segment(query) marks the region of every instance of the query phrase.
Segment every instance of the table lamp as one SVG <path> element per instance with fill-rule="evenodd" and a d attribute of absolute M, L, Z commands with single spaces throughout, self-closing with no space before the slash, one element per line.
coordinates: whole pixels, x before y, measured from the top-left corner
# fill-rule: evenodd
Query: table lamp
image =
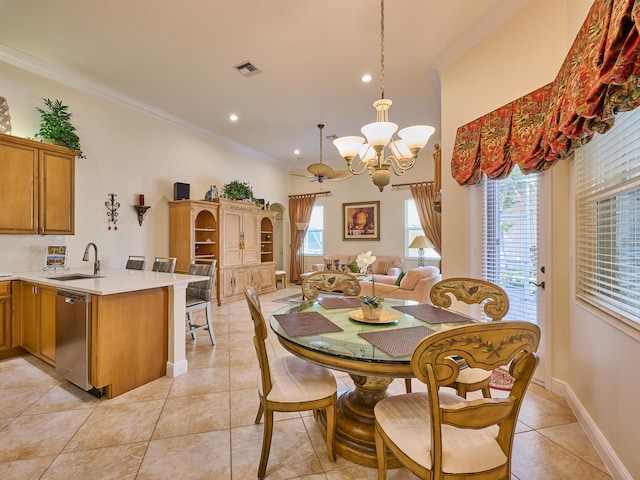
<path fill-rule="evenodd" d="M 412 241 L 408 247 L 409 248 L 418 248 L 418 258 L 419 256 L 418 268 L 424 267 L 424 248 L 434 248 L 434 245 L 428 240 L 426 236 L 416 236 Z"/>

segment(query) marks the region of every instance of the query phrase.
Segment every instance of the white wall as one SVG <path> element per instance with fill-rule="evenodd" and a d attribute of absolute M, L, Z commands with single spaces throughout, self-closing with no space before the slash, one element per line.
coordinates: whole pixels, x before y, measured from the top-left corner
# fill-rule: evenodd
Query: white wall
<path fill-rule="evenodd" d="M 374 185 L 367 173 L 342 181 L 318 183 L 292 175 L 291 194 L 311 193 L 330 190 L 331 195 L 321 195 L 316 197 L 316 205 L 324 205 L 324 255 L 340 254 L 353 255 L 370 250 L 376 255 L 395 255 L 403 257 L 403 269 L 407 270 L 417 266 L 417 260 L 404 258 L 405 246 L 404 201 L 412 198 L 409 187 L 391 188 L 391 184 L 397 184 L 433 180 L 433 156 L 434 150 L 427 147 L 421 153 L 415 166 L 402 176 L 392 175 L 390 185 L 386 186 L 382 192 Z M 380 240 L 343 240 L 342 223 L 343 203 L 362 202 L 372 202 L 380 200 Z M 305 255 L 305 270 L 310 270 L 312 264 L 322 263 L 322 257 Z M 331 164 L 331 168 L 346 170 L 346 161 Z M 426 262 L 426 264 L 437 265 L 437 261 Z"/>
<path fill-rule="evenodd" d="M 103 267 L 123 268 L 127 255 L 134 254 L 146 255 L 149 260 L 169 253 L 169 220 L 168 201 L 173 200 L 173 183 L 178 182 L 191 184 L 191 199 L 203 199 L 210 185 L 221 185 L 235 179 L 250 183 L 257 198 L 263 198 L 272 203 L 288 204 L 289 174 L 283 168 L 248 156 L 186 130 L 104 99 L 93 96 L 0 62 L 1 94 L 7 99 L 12 120 L 12 135 L 32 138 L 39 126 L 39 115 L 33 107 L 41 105 L 41 98 L 59 99 L 68 106 L 79 134 L 83 151 L 87 158 L 76 159 L 76 193 L 75 236 L 0 235 L 0 272 L 40 269 L 43 264 L 45 245 L 65 244 L 69 246 L 71 266 L 89 266 L 81 261 L 85 246 L 89 241 L 97 244 Z M 106 203 L 108 193 L 116 193 L 120 205 L 117 231 L 107 231 Z M 133 206 L 139 194 L 145 194 L 145 204 L 152 205 L 140 227 Z"/>
<path fill-rule="evenodd" d="M 571 202 L 569 161 L 554 166 L 551 171 L 551 261 L 547 279 L 551 278 L 552 290 L 545 293 L 551 303 L 549 327 L 552 338 L 552 371 L 554 388 L 563 391 L 583 426 L 600 452 L 615 478 L 640 478 L 640 458 L 635 452 L 640 441 L 640 417 L 635 406 L 640 390 L 636 377 L 636 366 L 640 364 L 639 334 L 575 302 L 571 283 L 570 260 L 573 255 L 569 206 Z M 470 218 L 469 187 L 460 187 L 451 177 L 450 162 L 457 128 L 553 80 L 593 2 L 589 0 L 532 0 L 522 11 L 442 72 L 443 222 L 443 275 L 448 276 L 469 275 L 477 246 L 470 243 Z"/>

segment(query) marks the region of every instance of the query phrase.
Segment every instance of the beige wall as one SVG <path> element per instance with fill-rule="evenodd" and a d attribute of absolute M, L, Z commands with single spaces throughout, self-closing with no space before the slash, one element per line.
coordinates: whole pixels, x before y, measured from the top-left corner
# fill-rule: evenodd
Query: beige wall
<path fill-rule="evenodd" d="M 59 99 L 69 106 L 87 159 L 76 159 L 76 231 L 74 236 L 50 236 L 0 235 L 0 272 L 39 269 L 43 264 L 45 245 L 68 244 L 71 266 L 88 266 L 81 260 L 86 243 L 96 242 L 104 267 L 122 268 L 128 254 L 143 254 L 149 258 L 168 254 L 169 215 L 167 202 L 173 200 L 173 182 L 191 183 L 191 199 L 202 199 L 212 183 L 220 189 L 223 184 L 235 179 L 249 182 L 256 197 L 284 205 L 288 204 L 289 174 L 283 168 L 249 156 L 194 133 L 104 99 L 65 86 L 0 62 L 1 93 L 7 100 L 12 121 L 12 135 L 31 138 L 38 130 L 39 115 L 33 108 L 41 104 L 41 97 Z M 109 193 L 117 193 L 120 204 L 117 231 L 107 229 L 105 202 Z M 145 194 L 145 203 L 152 206 L 140 228 L 132 206 L 140 193 Z"/>
<path fill-rule="evenodd" d="M 635 452 L 640 438 L 640 416 L 635 405 L 640 389 L 635 380 L 637 367 L 640 363 L 640 350 L 638 333 L 575 302 L 572 288 L 573 264 L 570 161 L 565 161 L 553 167 L 546 183 L 551 196 L 551 205 L 546 213 L 549 219 L 548 238 L 551 244 L 548 261 L 546 301 L 548 314 L 547 333 L 549 337 L 545 354 L 552 361 L 549 365 L 552 382 L 547 387 L 564 393 L 583 426 L 600 452 L 615 478 L 640 478 L 640 459 Z M 534 0 L 498 30 L 479 43 L 470 51 L 441 72 L 442 103 L 443 189 L 443 271 L 445 276 L 470 275 L 479 246 L 471 241 L 469 187 L 461 187 L 451 178 L 450 161 L 457 127 L 491 111 L 553 80 L 592 4 L 591 0 Z"/>

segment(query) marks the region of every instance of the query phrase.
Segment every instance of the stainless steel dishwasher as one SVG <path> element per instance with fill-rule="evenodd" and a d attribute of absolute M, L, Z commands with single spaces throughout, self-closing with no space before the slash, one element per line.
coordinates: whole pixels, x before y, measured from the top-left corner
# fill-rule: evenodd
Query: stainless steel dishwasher
<path fill-rule="evenodd" d="M 87 391 L 93 388 L 89 379 L 91 327 L 91 295 L 75 291 L 57 290 L 56 305 L 56 372 L 64 378 Z"/>

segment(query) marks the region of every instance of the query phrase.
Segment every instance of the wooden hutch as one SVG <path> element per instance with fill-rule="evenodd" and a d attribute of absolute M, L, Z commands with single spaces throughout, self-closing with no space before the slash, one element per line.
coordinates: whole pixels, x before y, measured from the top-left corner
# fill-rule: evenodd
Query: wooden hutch
<path fill-rule="evenodd" d="M 186 273 L 191 260 L 217 260 L 216 292 L 219 305 L 243 298 L 244 287 L 248 285 L 260 293 L 275 292 L 274 229 L 275 213 L 262 210 L 255 204 L 218 198 L 211 202 L 206 201 L 184 200 L 169 202 L 170 210 L 170 255 L 177 257 L 176 272 Z"/>

